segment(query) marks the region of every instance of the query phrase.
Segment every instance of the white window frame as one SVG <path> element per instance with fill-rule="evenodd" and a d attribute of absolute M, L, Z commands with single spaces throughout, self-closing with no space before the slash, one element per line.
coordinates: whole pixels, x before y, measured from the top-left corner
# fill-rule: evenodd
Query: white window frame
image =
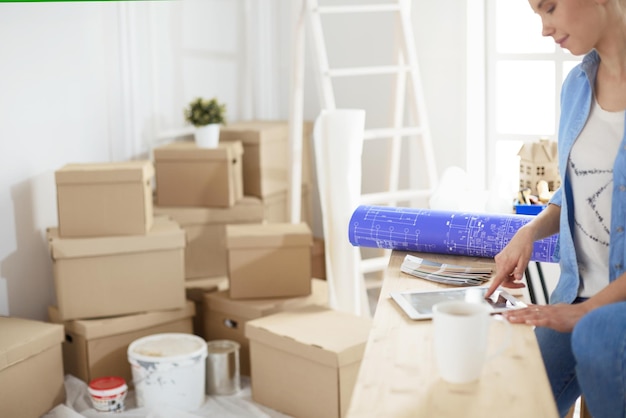
<path fill-rule="evenodd" d="M 560 112 L 560 100 L 561 88 L 564 78 L 563 69 L 566 62 L 582 58 L 576 57 L 556 46 L 553 52 L 545 53 L 501 53 L 496 51 L 496 2 L 507 2 L 511 0 L 485 0 L 485 31 L 486 93 L 486 158 L 488 162 L 487 167 L 487 184 L 490 189 L 497 187 L 494 183 L 498 177 L 496 161 L 501 158 L 496 151 L 498 142 L 503 141 L 533 142 L 538 140 L 540 136 L 556 141 L 558 130 L 558 123 Z M 499 134 L 496 129 L 496 67 L 499 61 L 537 61 L 540 60 L 553 62 L 555 66 L 555 88 L 554 92 L 555 118 L 554 123 L 555 131 L 551 136 L 539 133 L 530 135 L 526 134 Z M 529 13 L 532 13 L 529 6 Z"/>

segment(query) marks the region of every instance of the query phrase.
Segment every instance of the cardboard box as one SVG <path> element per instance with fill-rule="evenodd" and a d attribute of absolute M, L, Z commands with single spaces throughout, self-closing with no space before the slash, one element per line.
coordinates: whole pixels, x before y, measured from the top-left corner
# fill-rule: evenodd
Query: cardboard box
<path fill-rule="evenodd" d="M 252 397 L 254 401 L 286 414 L 303 418 L 331 417 L 341 417 L 346 414 L 372 323 L 371 319 L 317 306 L 310 306 L 301 309 L 286 311 L 247 322 L 244 332 L 250 342 Z"/>
<path fill-rule="evenodd" d="M 295 224 L 287 223 L 270 224 L 226 225 L 226 245 L 228 253 L 229 296 L 234 299 L 285 297 L 305 296 L 311 293 L 311 254 L 312 236 L 310 228 L 304 223 Z"/>
<path fill-rule="evenodd" d="M 263 197 L 262 201 L 264 208 L 264 219 L 270 223 L 280 223 L 291 222 L 290 211 L 290 203 L 287 189 Z M 306 223 L 311 228 L 313 228 L 312 213 L 312 204 L 310 190 L 310 186 L 303 184 L 301 191 L 301 221 Z"/>
<path fill-rule="evenodd" d="M 204 318 L 204 338 L 208 341 L 222 339 L 232 340 L 240 343 L 240 374 L 250 376 L 249 342 L 245 335 L 245 325 L 248 321 L 283 311 L 313 305 L 328 306 L 328 287 L 325 281 L 317 279 L 312 279 L 311 284 L 312 291 L 310 296 L 291 298 L 280 298 L 245 300 L 234 300 L 229 298 L 228 291 L 222 291 L 204 294 L 203 314 Z"/>
<path fill-rule="evenodd" d="M 11 317 L 0 317 L 0 417 L 39 418 L 57 405 L 65 402 L 66 397 L 64 384 L 63 361 L 61 347 L 64 338 L 62 325 Z"/>
<path fill-rule="evenodd" d="M 314 237 L 313 241 L 312 252 L 312 277 L 322 279 L 326 279 L 325 247 L 325 241 L 321 238 Z"/>
<path fill-rule="evenodd" d="M 185 257 L 185 279 L 191 279 L 222 276 L 227 275 L 227 252 L 225 242 L 226 224 L 262 223 L 264 214 L 264 208 L 259 199 L 254 197 L 244 197 L 230 208 L 178 207 L 165 207 L 155 206 L 155 215 L 167 215 L 177 222 L 185 231 L 186 238 Z"/>
<path fill-rule="evenodd" d="M 220 142 L 233 141 L 242 141 L 244 148 L 243 164 L 244 186 L 244 194 L 261 198 L 280 191 L 284 191 L 288 188 L 290 159 L 289 138 L 289 121 L 271 121 L 249 120 L 229 123 L 220 129 Z M 303 126 L 302 167 L 302 183 L 311 184 L 311 135 L 313 126 L 312 122 L 304 122 Z"/>
<path fill-rule="evenodd" d="M 194 302 L 196 314 L 193 319 L 193 333 L 207 340 L 205 333 L 205 310 L 204 298 L 207 293 L 217 292 L 228 289 L 228 279 L 225 275 L 220 277 L 215 277 L 191 280 L 186 280 L 186 298 Z"/>
<path fill-rule="evenodd" d="M 198 148 L 194 142 L 188 141 L 177 141 L 154 149 L 154 154 L 156 177 L 156 189 L 157 205 L 162 206 L 174 206 L 230 207 L 243 197 L 242 159 L 243 147 L 240 141 L 235 141 L 220 143 L 217 148 Z"/>
<path fill-rule="evenodd" d="M 184 275 L 184 257 L 185 233 L 174 221 L 163 217 L 155 218 L 153 228 L 145 235 L 116 237 L 80 238 L 59 238 L 57 228 L 50 228 L 47 233 L 53 264 L 53 271 L 58 308 L 61 320 L 80 319 L 121 315 L 145 311 L 183 308 L 185 304 Z"/>
<path fill-rule="evenodd" d="M 151 228 L 153 220 L 152 181 L 154 174 L 154 167 L 150 161 L 129 161 L 117 163 L 68 164 L 55 172 L 57 196 L 59 236 L 64 237 L 88 237 L 118 235 L 131 235 L 144 234 Z"/>
<path fill-rule="evenodd" d="M 192 318 L 195 314 L 195 304 L 191 301 L 187 301 L 185 307 L 181 309 L 160 311 L 154 311 L 122 316 L 96 319 L 63 321 L 60 317 L 58 309 L 53 305 L 48 308 L 50 322 L 63 323 L 65 330 L 65 341 L 63 345 L 63 361 L 65 374 L 70 374 L 88 383 L 95 378 L 107 376 L 116 376 L 123 377 L 132 388 L 132 372 L 127 356 L 127 349 L 130 343 L 139 338 L 152 334 L 173 332 L 180 333 L 192 333 Z"/>

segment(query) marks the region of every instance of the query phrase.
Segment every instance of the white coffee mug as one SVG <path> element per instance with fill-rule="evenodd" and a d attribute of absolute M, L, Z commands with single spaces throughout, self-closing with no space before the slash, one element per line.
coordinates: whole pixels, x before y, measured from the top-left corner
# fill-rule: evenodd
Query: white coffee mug
<path fill-rule="evenodd" d="M 485 303 L 477 303 L 461 301 L 448 301 L 436 304 L 433 308 L 434 345 L 436 364 L 442 379 L 451 383 L 468 383 L 479 379 L 486 361 L 499 355 L 508 345 L 510 341 L 510 324 L 501 316 L 491 316 L 489 306 Z M 494 319 L 501 320 L 507 328 L 507 333 L 502 343 L 494 353 L 488 356 L 488 339 L 489 329 Z"/>

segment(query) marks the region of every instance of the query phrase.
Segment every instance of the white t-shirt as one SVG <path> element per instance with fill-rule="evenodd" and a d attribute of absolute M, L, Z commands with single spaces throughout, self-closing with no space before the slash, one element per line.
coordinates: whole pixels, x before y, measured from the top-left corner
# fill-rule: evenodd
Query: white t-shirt
<path fill-rule="evenodd" d="M 572 184 L 575 226 L 572 230 L 581 281 L 579 292 L 580 297 L 590 297 L 609 284 L 609 248 L 612 188 L 613 184 L 612 175 L 614 162 L 624 131 L 624 111 L 614 112 L 604 111 L 595 100 L 590 115 L 580 135 L 573 145 L 569 158 L 567 172 Z"/>

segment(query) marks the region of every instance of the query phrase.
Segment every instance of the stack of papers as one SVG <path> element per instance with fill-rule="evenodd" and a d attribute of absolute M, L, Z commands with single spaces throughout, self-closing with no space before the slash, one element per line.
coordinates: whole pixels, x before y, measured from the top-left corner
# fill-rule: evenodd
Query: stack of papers
<path fill-rule="evenodd" d="M 472 267 L 440 263 L 407 254 L 401 266 L 401 271 L 415 277 L 443 284 L 459 286 L 472 286 L 484 284 L 491 278 L 493 271 L 491 268 L 483 267 Z"/>

